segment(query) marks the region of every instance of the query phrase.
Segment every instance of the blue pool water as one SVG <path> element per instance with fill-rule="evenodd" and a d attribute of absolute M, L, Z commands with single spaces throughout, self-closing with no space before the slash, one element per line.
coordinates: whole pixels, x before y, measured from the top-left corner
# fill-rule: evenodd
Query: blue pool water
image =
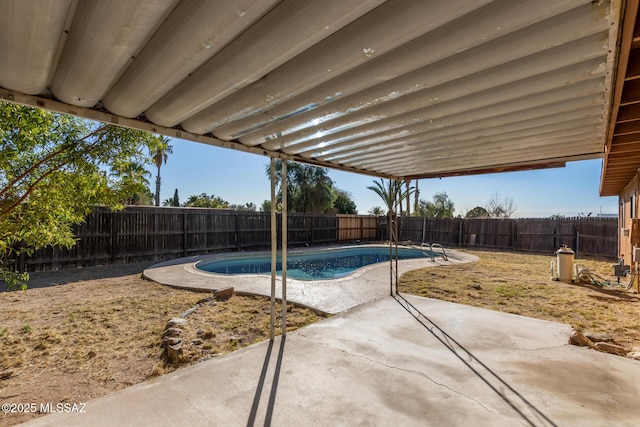
<path fill-rule="evenodd" d="M 303 280 L 319 280 L 343 277 L 364 266 L 389 260 L 389 247 L 357 247 L 355 248 L 339 248 L 289 253 L 287 259 L 287 277 Z M 209 272 L 223 274 L 271 274 L 271 258 L 270 254 L 251 255 L 235 253 L 216 257 L 211 260 L 205 260 L 196 264 L 196 268 Z M 398 259 L 431 258 L 431 253 L 425 250 L 406 248 L 398 248 Z M 282 265 L 280 257 L 277 258 L 277 273 L 280 274 Z"/>

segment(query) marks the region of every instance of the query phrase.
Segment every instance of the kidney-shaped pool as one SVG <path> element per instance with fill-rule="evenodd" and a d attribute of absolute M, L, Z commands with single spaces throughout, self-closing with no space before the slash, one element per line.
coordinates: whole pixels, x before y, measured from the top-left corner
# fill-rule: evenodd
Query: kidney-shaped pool
<path fill-rule="evenodd" d="M 381 262 L 389 261 L 389 247 L 377 246 L 363 246 L 359 247 L 339 248 L 330 248 L 289 252 L 287 258 L 287 277 L 303 280 L 323 280 L 343 277 L 364 266 Z M 269 274 L 271 270 L 271 253 L 255 254 L 234 253 L 214 256 L 210 259 L 202 260 L 196 264 L 196 268 L 213 273 L 234 275 L 243 274 Z M 414 248 L 398 248 L 398 260 L 421 258 L 431 258 L 438 255 L 426 250 Z M 281 274 L 282 264 L 279 255 L 277 261 L 277 274 Z"/>

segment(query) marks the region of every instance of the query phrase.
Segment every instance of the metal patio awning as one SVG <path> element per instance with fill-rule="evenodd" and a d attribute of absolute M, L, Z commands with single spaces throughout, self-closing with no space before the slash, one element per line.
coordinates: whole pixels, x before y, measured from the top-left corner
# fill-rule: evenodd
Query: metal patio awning
<path fill-rule="evenodd" d="M 618 32 L 623 9 L 621 1 L 549 0 L 524 1 L 512 0 L 309 0 L 137 0 L 0 0 L 0 99 L 12 101 L 204 143 L 382 177 L 420 178 L 550 167 L 569 161 L 602 157 L 607 140 L 618 56 Z"/>

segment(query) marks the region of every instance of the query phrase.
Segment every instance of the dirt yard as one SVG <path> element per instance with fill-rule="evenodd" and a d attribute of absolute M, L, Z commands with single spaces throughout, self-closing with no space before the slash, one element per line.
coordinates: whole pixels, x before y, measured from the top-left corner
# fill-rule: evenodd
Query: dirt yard
<path fill-rule="evenodd" d="M 640 299 L 637 293 L 637 281 L 633 287 L 634 292 L 625 292 L 595 285 L 557 282 L 550 279 L 550 261 L 556 258 L 551 255 L 538 255 L 518 253 L 479 251 L 467 251 L 481 258 L 479 262 L 445 267 L 415 270 L 403 275 L 399 282 L 399 291 L 417 295 L 536 318 L 569 324 L 584 331 L 609 335 L 614 341 L 630 350 L 640 351 Z M 575 261 L 608 280 L 616 282 L 613 272 L 613 260 L 579 258 Z"/>
<path fill-rule="evenodd" d="M 34 287 L 25 292 L 0 292 L 0 403 L 12 403 L 17 411 L 19 404 L 29 404 L 25 409 L 40 411 L 40 403 L 82 403 L 204 359 L 217 356 L 268 338 L 270 325 L 269 302 L 267 298 L 234 296 L 225 301 L 217 301 L 207 294 L 174 289 L 141 279 L 140 272 L 119 277 L 111 271 L 112 277 L 74 282 L 52 287 Z M 193 308 L 198 308 L 186 317 L 189 325 L 183 326 L 185 347 L 179 365 L 171 364 L 162 347 L 162 336 L 167 320 Z M 312 311 L 288 306 L 288 331 L 316 321 L 321 318 Z M 0 426 L 14 425 L 36 417 L 39 413 L 1 413 Z M 91 268 L 68 272 L 68 276 L 90 277 Z M 42 286 L 42 274 L 38 274 L 33 285 Z M 64 275 L 57 271 L 54 275 L 64 279 Z M 279 314 L 282 307 L 277 303 L 276 309 Z"/>

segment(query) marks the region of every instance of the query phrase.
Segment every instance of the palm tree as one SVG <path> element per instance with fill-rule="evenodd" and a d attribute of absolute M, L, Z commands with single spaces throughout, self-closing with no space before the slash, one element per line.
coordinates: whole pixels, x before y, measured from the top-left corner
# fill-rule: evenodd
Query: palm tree
<path fill-rule="evenodd" d="M 402 187 L 405 185 L 405 181 L 401 180 L 389 180 L 387 184 L 382 178 L 378 181 L 374 181 L 375 186 L 366 187 L 373 191 L 381 197 L 387 209 L 387 213 L 395 215 L 397 206 L 401 206 L 403 201 L 408 198 L 414 191 L 414 187 L 408 187 L 404 192 Z"/>
<path fill-rule="evenodd" d="M 407 216 L 411 216 L 411 212 L 410 203 L 411 202 L 410 197 L 406 197 L 406 210 Z M 405 180 L 404 182 L 405 184 L 406 192 L 409 192 L 411 187 L 411 180 Z"/>
<path fill-rule="evenodd" d="M 179 207 L 180 205 L 179 198 L 178 189 L 175 189 L 173 197 L 165 200 L 163 203 L 163 206 Z"/>
<path fill-rule="evenodd" d="M 367 188 L 377 194 L 384 202 L 387 207 L 387 224 L 389 224 L 389 242 L 397 241 L 398 235 L 398 221 L 396 209 L 398 206 L 402 212 L 402 202 L 410 197 L 414 190 L 414 187 L 408 187 L 404 192 L 402 189 L 406 182 L 402 180 L 394 180 L 390 179 L 388 183 L 385 183 L 381 177 L 380 181 L 373 181 L 374 185 Z"/>
<path fill-rule="evenodd" d="M 419 200 L 419 196 L 420 192 L 418 187 L 419 185 L 419 181 L 420 180 L 416 179 L 416 182 L 414 195 L 414 215 L 418 215 L 415 212 L 418 208 Z"/>
<path fill-rule="evenodd" d="M 383 208 L 379 206 L 374 206 L 367 212 L 370 214 L 376 216 L 380 216 L 384 214 Z"/>
<path fill-rule="evenodd" d="M 287 205 L 290 212 L 309 213 L 323 213 L 332 207 L 333 197 L 333 182 L 328 175 L 328 169 L 294 162 L 287 162 Z M 282 178 L 281 174 L 282 164 L 282 159 L 275 159 L 276 177 L 275 175 L 276 185 L 280 185 Z M 270 168 L 268 164 L 265 170 L 267 176 L 270 176 Z M 282 200 L 282 187 L 278 192 L 278 199 Z"/>
<path fill-rule="evenodd" d="M 157 148 L 151 153 L 153 161 L 157 168 L 156 184 L 155 199 L 155 206 L 160 206 L 161 175 L 160 174 L 162 164 L 166 164 L 169 154 L 172 154 L 173 148 L 169 143 L 171 138 L 165 137 L 161 137 L 159 142 Z"/>
<path fill-rule="evenodd" d="M 150 202 L 150 200 L 146 195 L 151 193 L 148 188 L 149 182 L 147 178 L 150 173 L 146 168 L 144 164 L 136 161 L 125 161 L 116 163 L 110 175 L 115 178 L 121 181 L 121 186 L 132 186 L 132 188 L 136 187 L 137 191 L 129 195 L 125 201 L 124 199 L 124 204 L 144 204 Z"/>

